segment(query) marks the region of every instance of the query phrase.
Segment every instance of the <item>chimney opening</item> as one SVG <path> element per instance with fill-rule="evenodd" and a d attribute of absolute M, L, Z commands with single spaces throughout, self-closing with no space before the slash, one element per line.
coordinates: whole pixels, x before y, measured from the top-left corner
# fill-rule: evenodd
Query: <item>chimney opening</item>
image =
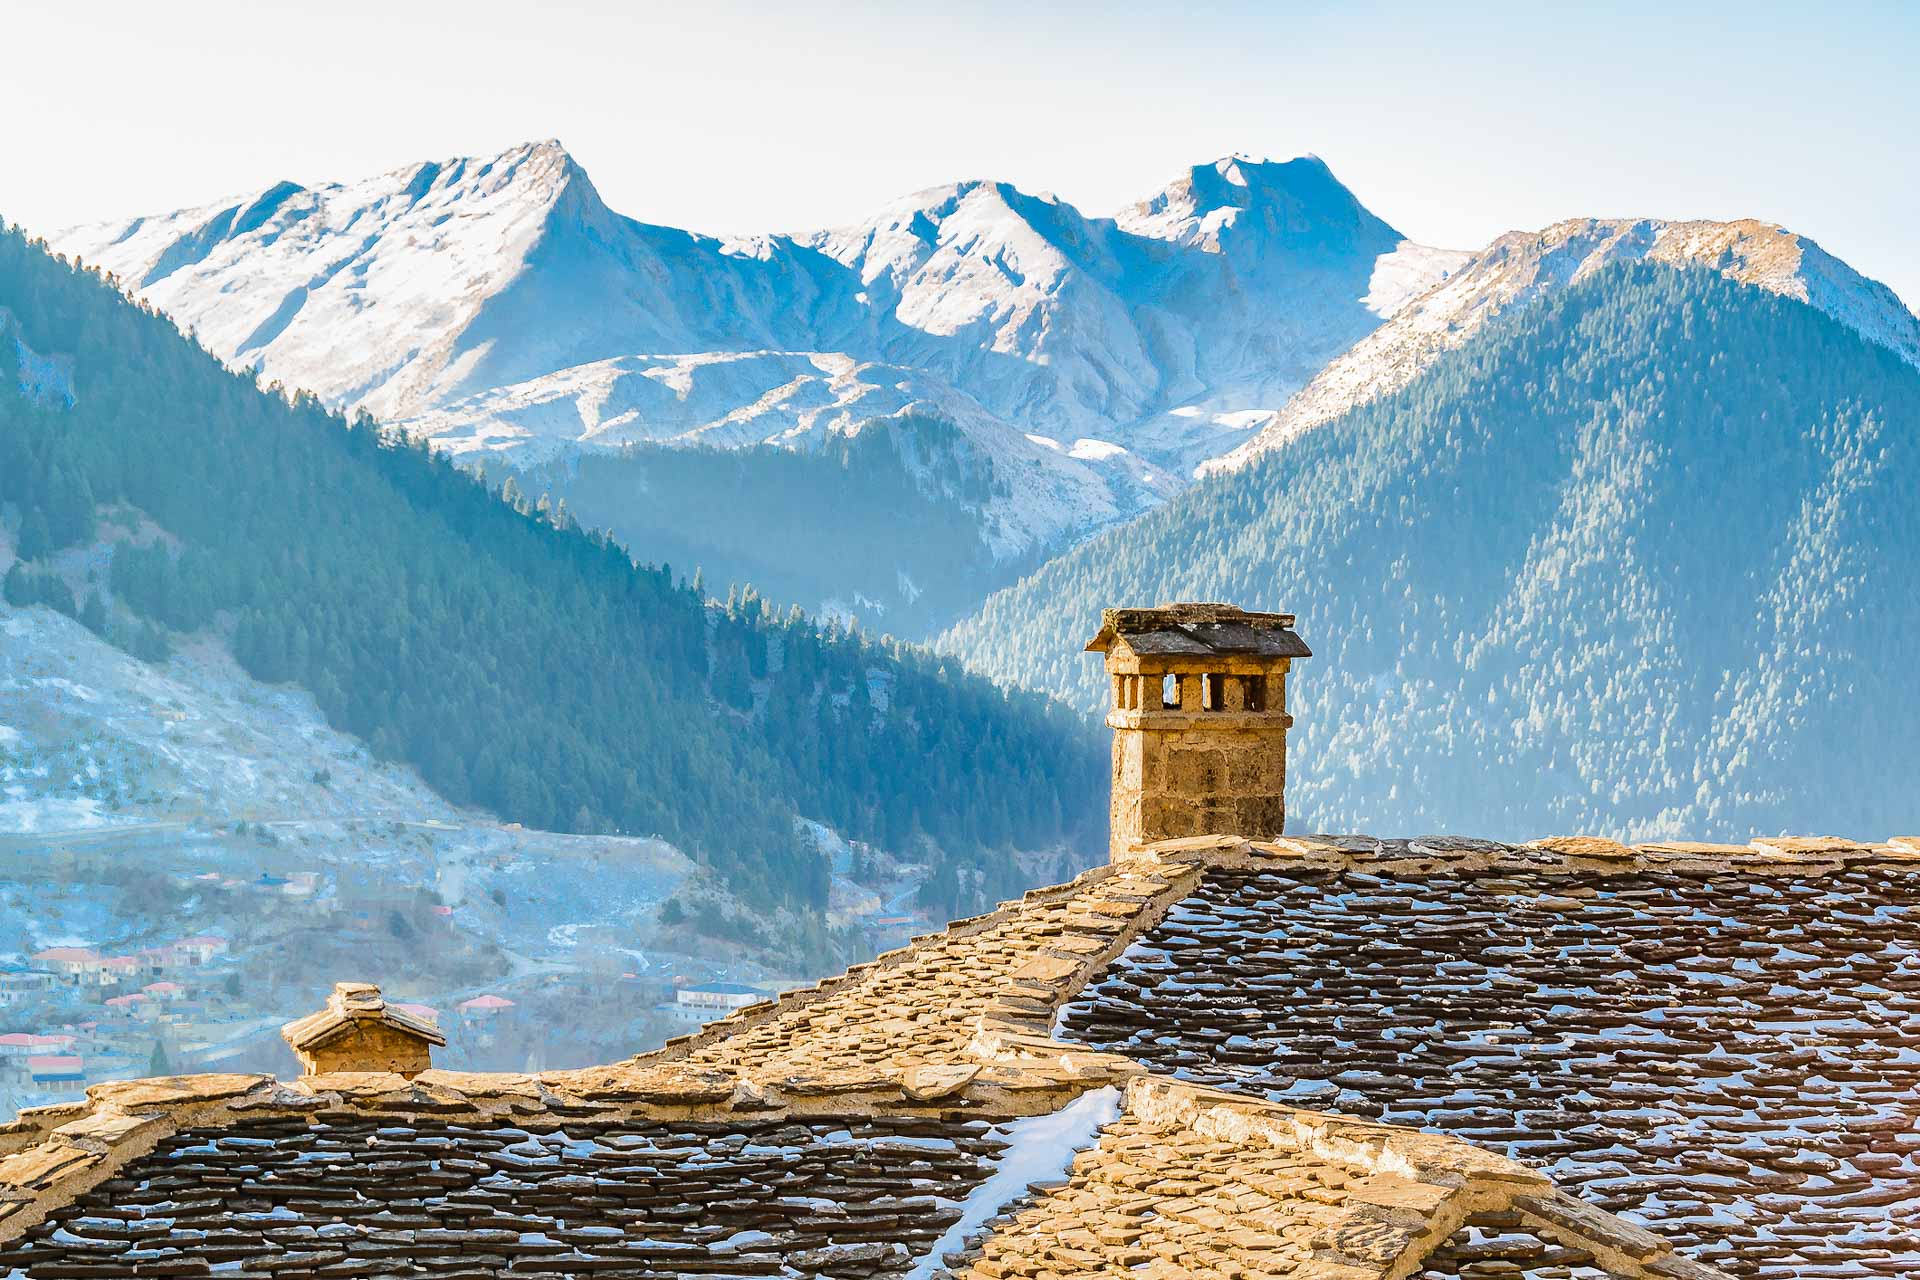
<path fill-rule="evenodd" d="M 1243 689 L 1244 709 L 1249 712 L 1264 712 L 1267 708 L 1267 681 L 1265 676 L 1256 675 L 1243 677 Z"/>
<path fill-rule="evenodd" d="M 1202 706 L 1205 711 L 1214 712 L 1226 710 L 1225 689 L 1225 679 L 1223 675 L 1215 673 L 1208 673 L 1202 676 Z"/>

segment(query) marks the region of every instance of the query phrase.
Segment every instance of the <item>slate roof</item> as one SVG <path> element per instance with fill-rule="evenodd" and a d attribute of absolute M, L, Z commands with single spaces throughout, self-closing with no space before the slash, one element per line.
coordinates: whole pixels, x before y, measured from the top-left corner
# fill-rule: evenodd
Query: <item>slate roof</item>
<path fill-rule="evenodd" d="M 1278 840 L 1273 857 L 1215 869 L 1063 1016 L 1064 1034 L 1220 1086 L 1452 1133 L 1550 1172 L 1559 1186 L 1643 1223 L 1689 1255 L 1747 1278 L 1858 1277 L 1920 1274 L 1920 1137 L 1912 1122 L 1920 1089 L 1920 841 L 1764 840 L 1740 847 L 1668 842 L 1631 850 L 1600 840 L 1549 841 L 1521 851 L 1457 841 L 1314 840 Z"/>
<path fill-rule="evenodd" d="M 387 1002 L 380 995 L 378 988 L 365 983 L 343 982 L 337 984 L 325 1008 L 315 1013 L 288 1023 L 282 1029 L 282 1036 L 294 1050 L 306 1050 L 325 1046 L 349 1031 L 357 1024 L 381 1024 L 436 1046 L 445 1046 L 446 1036 L 434 1023 Z"/>
<path fill-rule="evenodd" d="M 1282 658 L 1311 657 L 1311 650 L 1293 630 L 1295 614 L 1252 613 L 1224 604 L 1175 604 L 1146 609 L 1105 609 L 1099 632 L 1086 644 L 1086 652 L 1104 652 L 1120 646 L 1142 656 L 1175 658 L 1180 657 L 1244 656 Z"/>
<path fill-rule="evenodd" d="M 396 1124 L 376 1115 L 333 1111 L 183 1129 L 78 1198 L 69 1213 L 0 1248 L 0 1275 L 412 1277 L 743 1276 L 896 1274 L 937 1240 L 1001 1143 L 986 1122 L 736 1120 L 652 1124 L 575 1120 L 563 1127 L 421 1120 Z"/>
<path fill-rule="evenodd" d="M 34 1110 L 0 1129 L 0 1274 L 19 1280 L 90 1276 L 729 1275 L 1075 1280 L 1085 1277 L 1330 1280 L 1688 1280 L 1909 1275 L 1920 1194 L 1912 1085 L 1916 928 L 1908 909 L 1920 842 L 1770 841 L 1751 847 L 1290 838 L 1259 844 L 1223 837 L 1164 842 L 925 938 L 844 975 L 743 1010 L 653 1053 L 603 1067 L 529 1075 L 341 1073 L 282 1082 L 259 1076 L 203 1076 L 93 1086 L 85 1104 Z M 983 1204 L 996 1160 L 1020 1166 L 1022 1125 L 1109 1086 L 1120 1089 L 1117 1117 L 1090 1138 L 1057 1139 L 1066 1169 Z"/>

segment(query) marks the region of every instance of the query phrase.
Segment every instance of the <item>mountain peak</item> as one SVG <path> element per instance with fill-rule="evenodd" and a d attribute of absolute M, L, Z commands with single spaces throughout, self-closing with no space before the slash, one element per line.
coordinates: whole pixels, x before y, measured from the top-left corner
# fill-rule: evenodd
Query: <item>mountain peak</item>
<path fill-rule="evenodd" d="M 1190 167 L 1186 175 L 1118 214 L 1115 222 L 1134 234 L 1221 251 L 1236 232 L 1254 225 L 1288 243 L 1376 247 L 1383 253 L 1404 237 L 1367 210 L 1321 158 L 1308 154 L 1280 162 L 1238 153 Z"/>
<path fill-rule="evenodd" d="M 427 199 L 469 201 L 515 193 L 513 197 L 550 203 L 577 186 L 597 204 L 598 198 L 586 173 L 558 139 L 549 138 L 521 143 L 489 156 L 463 156 L 418 162 L 388 172 L 384 177 L 331 189 L 350 199 L 378 198 L 383 187 L 413 204 Z"/>

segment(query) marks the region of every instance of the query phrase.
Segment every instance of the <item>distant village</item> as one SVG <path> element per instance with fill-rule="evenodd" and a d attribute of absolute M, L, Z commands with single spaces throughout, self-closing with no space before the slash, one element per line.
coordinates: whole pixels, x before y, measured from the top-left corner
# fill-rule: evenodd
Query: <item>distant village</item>
<path fill-rule="evenodd" d="M 225 938 L 203 933 L 124 954 L 107 954 L 88 946 L 55 946 L 35 952 L 23 963 L 0 964 L 0 1020 L 15 1026 L 29 1010 L 45 1017 L 34 1030 L 10 1030 L 0 1034 L 0 1101 L 70 1094 L 95 1081 L 143 1073 L 153 1065 L 172 1067 L 174 1054 L 185 1055 L 203 1046 L 221 1002 L 214 996 L 233 969 L 227 962 L 229 943 Z"/>
<path fill-rule="evenodd" d="M 199 1071 L 263 1069 L 262 1056 L 281 1053 L 277 1031 L 299 1008 L 261 1007 L 261 973 L 281 963 L 262 952 L 263 940 L 203 932 L 122 951 L 70 937 L 28 953 L 0 957 L 0 1118 L 26 1107 L 72 1099 L 96 1082 L 150 1075 Z M 655 1038 L 683 1032 L 776 995 L 776 987 L 701 978 L 697 960 L 687 974 L 657 962 L 646 972 L 601 972 L 599 998 L 618 1003 L 655 1028 Z M 442 1028 L 473 1067 L 520 1067 L 521 1039 L 522 1001 L 545 1005 L 575 997 L 551 974 L 514 998 L 492 990 L 464 996 L 444 1009 L 396 1000 L 394 1007 Z M 213 872 L 172 876 L 175 886 L 187 891 L 221 890 L 256 904 L 253 918 L 279 910 L 345 922 L 350 929 L 385 930 L 389 923 L 372 902 L 339 902 L 331 876 L 303 871 L 239 876 Z M 897 944 L 926 921 L 867 900 L 849 914 L 864 941 L 878 949 Z M 437 904 L 425 909 L 445 927 L 455 909 Z M 527 1019 L 551 1032 L 541 1017 L 554 1009 L 528 1008 Z"/>

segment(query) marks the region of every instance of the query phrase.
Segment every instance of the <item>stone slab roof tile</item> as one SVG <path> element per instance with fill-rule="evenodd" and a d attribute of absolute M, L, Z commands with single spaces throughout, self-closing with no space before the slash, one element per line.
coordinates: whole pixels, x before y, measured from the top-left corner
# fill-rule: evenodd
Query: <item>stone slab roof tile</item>
<path fill-rule="evenodd" d="M 1068 1005 L 1056 1034 L 1254 1097 L 1269 1093 L 1459 1137 L 1552 1171 L 1563 1196 L 1488 1233 L 1565 1233 L 1611 1220 L 1600 1208 L 1641 1213 L 1655 1236 L 1694 1255 L 1641 1262 L 1649 1274 L 1683 1275 L 1721 1261 L 1758 1280 L 1897 1275 L 1920 1265 L 1920 1249 L 1900 1225 L 1920 1209 L 1920 1150 L 1905 1132 L 1906 1104 L 1920 1089 L 1920 867 L 1888 846 L 1828 838 L 1633 849 L 1561 838 L 1510 851 L 1464 847 L 1447 860 L 1417 863 L 1399 856 L 1402 842 L 1301 837 L 1209 854 L 1203 883 Z M 1647 1238 L 1615 1229 L 1581 1247 L 1632 1262 Z"/>
<path fill-rule="evenodd" d="M 1672 1260 L 1671 1246 L 1644 1231 L 1556 1194 L 1540 1173 L 1468 1149 L 1451 1158 L 1443 1150 L 1468 1146 L 1456 1140 L 1361 1123 L 1344 1125 L 1327 1117 L 1169 1080 L 1142 1078 L 1129 1085 L 1125 1113 L 1074 1159 L 1068 1179 L 1048 1187 L 965 1252 L 950 1273 L 965 1280 L 1044 1280 L 1072 1276 L 1216 1276 L 1238 1280 L 1309 1277 L 1382 1280 L 1414 1274 L 1435 1249 L 1475 1218 L 1503 1210 L 1553 1236 L 1577 1240 L 1581 1256 L 1610 1262 L 1619 1276 L 1652 1277 L 1652 1265 Z"/>
<path fill-rule="evenodd" d="M 1672 1149 L 1649 1148 L 1645 1167 L 1617 1140 L 1604 1178 L 1570 1185 L 1566 1125 L 1578 1125 L 1592 1105 L 1572 1098 L 1504 1118 L 1491 1096 L 1456 1099 L 1457 1078 L 1432 1076 L 1373 1118 L 1313 1109 L 1391 1083 L 1395 1065 L 1355 1053 L 1418 1002 L 1396 994 L 1391 1014 L 1376 997 L 1415 980 L 1437 982 L 1450 1001 L 1420 1034 L 1459 1037 L 1483 1066 L 1519 1060 L 1510 1016 L 1529 988 L 1509 972 L 1531 953 L 1511 921 L 1565 921 L 1587 929 L 1565 956 L 1605 955 L 1605 933 L 1646 917 L 1661 924 L 1631 956 L 1639 972 L 1684 975 L 1690 985 L 1639 1026 L 1625 1001 L 1606 1086 L 1644 1110 L 1676 1088 L 1691 1090 L 1729 1135 L 1721 1160 L 1772 1133 L 1712 1067 L 1716 1054 L 1748 1055 L 1768 1033 L 1741 965 L 1788 948 L 1844 1019 L 1822 1023 L 1845 1050 L 1787 1058 L 1746 1078 L 1764 1096 L 1792 1106 L 1799 1133 L 1869 1140 L 1828 1204 L 1849 1235 L 1893 1258 L 1870 1224 L 1885 1219 L 1916 1153 L 1878 1150 L 1879 1112 L 1850 1109 L 1846 1091 L 1904 1059 L 1890 1019 L 1920 994 L 1920 968 L 1843 981 L 1817 962 L 1848 930 L 1906 927 L 1858 895 L 1894 869 L 1919 876 L 1920 842 L 1764 841 L 1755 846 L 1619 845 L 1572 836 L 1522 846 L 1445 837 L 1304 836 L 1256 843 L 1220 836 L 1134 850 L 1066 885 L 1039 890 L 815 986 L 733 1015 L 656 1053 L 588 1070 L 538 1073 L 338 1073 L 281 1083 L 262 1076 L 218 1075 L 96 1085 L 86 1105 L 41 1109 L 0 1127 L 0 1262 L 28 1279 L 80 1273 L 51 1253 L 10 1265 L 3 1251 L 31 1238 L 36 1249 L 134 1192 L 126 1172 L 161 1150 L 219 1180 L 202 1147 L 246 1163 L 285 1146 L 412 1133 L 492 1151 L 496 1133 L 736 1133 L 770 1124 L 827 1137 L 852 1125 L 976 1125 L 1050 1111 L 1095 1085 L 1129 1081 L 1126 1114 L 1068 1178 L 997 1221 L 966 1264 L 977 1275 L 1405 1276 L 1432 1251 L 1533 1239 L 1524 1256 L 1598 1259 L 1620 1276 L 1711 1277 L 1716 1252 L 1691 1260 L 1671 1250 L 1697 1223 L 1650 1221 L 1650 1235 L 1602 1209 L 1620 1189 L 1643 1185 L 1672 1206 L 1684 1184 L 1662 1168 Z M 1186 1041 L 1183 1017 L 1105 999 L 1105 984 L 1159 947 L 1167 927 L 1232 939 L 1231 976 L 1317 984 L 1288 1004 L 1294 1046 L 1331 1077 L 1332 1094 L 1294 1106 L 1151 1073 L 1243 1072 L 1265 1050 L 1241 1045 L 1230 1021 L 1259 1000 L 1186 978 L 1159 990 L 1205 1018 L 1199 1040 Z M 1347 877 L 1340 913 L 1376 927 L 1365 951 L 1330 971 L 1258 919 L 1257 903 L 1223 908 L 1207 895 L 1235 877 Z M 907 1261 L 892 1243 L 913 1214 L 893 1208 L 864 1239 L 785 1240 L 766 1263 L 851 1276 L 897 1275 Z M 471 1254 L 468 1274 L 540 1273 L 465 1218 L 462 1225 L 417 1223 Z M 550 1255 L 590 1269 L 682 1265 L 678 1244 L 644 1262 L 597 1256 L 593 1239 L 557 1237 Z M 1730 947 L 1725 966 L 1699 969 L 1674 930 L 1712 919 Z M 1784 917 L 1745 922 L 1687 896 L 1731 886 Z M 1443 906 L 1467 884 L 1501 904 L 1495 924 Z M 1805 1194 L 1804 1173 L 1790 1161 L 1776 1169 L 1768 1204 Z M 1719 1000 L 1735 1010 L 1711 1036 L 1677 1016 Z M 355 1176 L 398 1194 L 404 1152 Z M 918 1175 L 875 1174 L 867 1194 L 899 1197 Z M 508 1214 L 580 1202 L 557 1184 Z M 1077 1012 L 1104 1000 L 1112 1018 L 1092 1035 Z M 1288 919 L 1324 923 L 1325 912 L 1302 900 Z M 1840 1276 L 1832 1250 L 1807 1262 Z M 1804 1070 L 1816 1064 L 1824 1085 L 1809 1091 Z M 1897 939 L 1887 958 L 1920 950 Z M 226 1144 L 244 1131 L 266 1142 Z"/>
<path fill-rule="evenodd" d="M 359 1025 L 380 1025 L 434 1046 L 444 1046 L 447 1042 L 444 1033 L 433 1023 L 410 1013 L 382 999 L 378 988 L 366 983 L 345 982 L 337 984 L 324 1009 L 284 1024 L 281 1035 L 296 1052 L 322 1047 L 352 1032 Z"/>
<path fill-rule="evenodd" d="M 1142 656 L 1181 657 L 1237 656 L 1272 657 L 1312 657 L 1311 651 L 1292 628 L 1296 618 L 1290 614 L 1252 613 L 1222 604 L 1175 604 L 1146 609 L 1128 608 L 1103 610 L 1101 628 L 1085 647 L 1087 652 L 1105 652 L 1120 645 Z"/>

